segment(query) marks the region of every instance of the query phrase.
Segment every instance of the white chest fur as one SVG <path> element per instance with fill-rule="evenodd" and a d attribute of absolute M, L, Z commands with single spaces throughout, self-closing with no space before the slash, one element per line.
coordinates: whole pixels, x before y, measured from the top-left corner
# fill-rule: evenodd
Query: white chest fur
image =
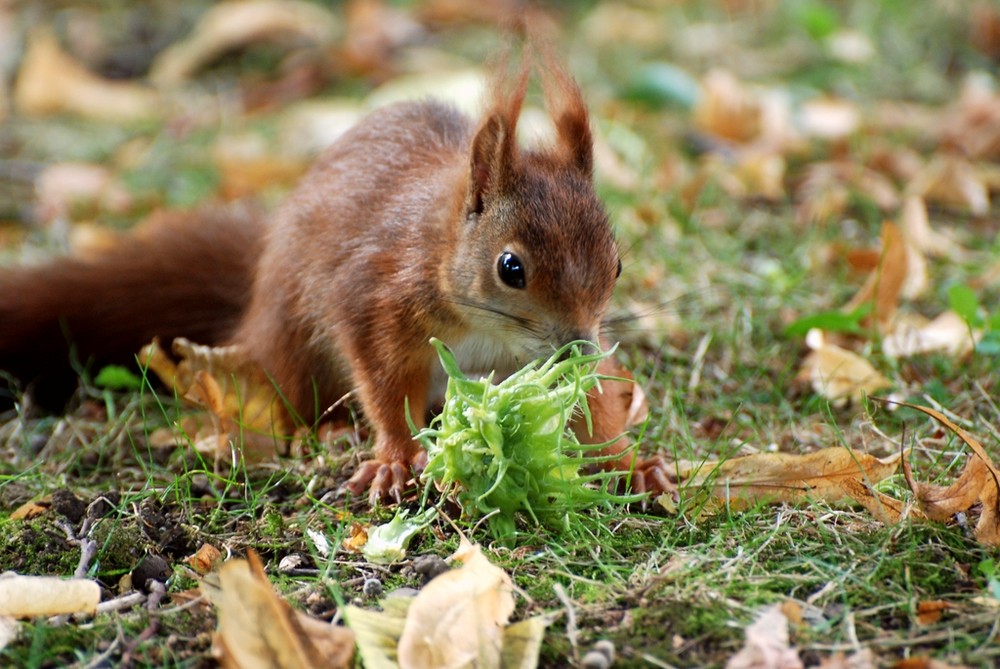
<path fill-rule="evenodd" d="M 519 362 L 514 352 L 500 340 L 486 335 L 476 334 L 448 344 L 460 368 L 470 378 L 486 377 L 490 372 L 495 372 L 494 381 L 501 380 L 523 365 L 525 361 Z M 436 360 L 432 369 L 428 408 L 442 406 L 447 383 L 447 375 Z"/>

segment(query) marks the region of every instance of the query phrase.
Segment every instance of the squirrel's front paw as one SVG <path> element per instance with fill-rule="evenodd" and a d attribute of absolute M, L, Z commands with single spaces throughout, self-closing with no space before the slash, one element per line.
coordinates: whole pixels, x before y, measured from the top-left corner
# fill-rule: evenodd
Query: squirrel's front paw
<path fill-rule="evenodd" d="M 367 488 L 369 492 L 369 503 L 373 506 L 382 500 L 391 499 L 395 500 L 397 504 L 401 502 L 403 493 L 406 487 L 413 479 L 413 473 L 421 471 L 426 463 L 426 452 L 421 450 L 413 459 L 412 465 L 396 460 L 373 459 L 361 463 L 353 475 L 344 486 L 347 490 L 356 495 L 361 495 Z"/>
<path fill-rule="evenodd" d="M 672 479 L 672 470 L 660 456 L 649 458 L 641 458 L 636 462 L 631 475 L 631 491 L 637 493 L 649 493 L 653 496 L 665 493 L 676 493 L 677 485 Z"/>

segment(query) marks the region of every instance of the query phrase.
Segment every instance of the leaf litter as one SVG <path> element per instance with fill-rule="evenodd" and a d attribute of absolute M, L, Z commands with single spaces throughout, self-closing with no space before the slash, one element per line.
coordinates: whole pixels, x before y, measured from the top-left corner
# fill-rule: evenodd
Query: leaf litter
<path fill-rule="evenodd" d="M 711 146 L 687 183 L 692 202 L 716 181 L 733 197 L 777 201 L 792 195 L 800 207 L 799 225 L 822 225 L 848 214 L 859 191 L 887 213 L 903 202 L 899 227 L 886 220 L 865 284 L 842 311 L 855 314 L 862 305 L 871 305 L 854 333 L 826 331 L 809 338 L 799 377 L 813 392 L 839 404 L 858 403 L 870 394 L 901 385 L 882 364 L 872 364 L 873 349 L 893 358 L 907 358 L 937 351 L 960 360 L 972 352 L 982 334 L 953 310 L 928 318 L 907 309 L 907 303 L 931 291 L 927 259 L 959 260 L 969 254 L 950 236 L 929 228 L 927 204 L 980 216 L 989 211 L 997 182 L 981 161 L 997 159 L 997 95 L 977 77 L 968 77 L 957 100 L 943 111 L 912 114 L 906 124 L 939 142 L 940 154 L 927 159 L 894 153 L 890 170 L 840 159 L 808 166 L 805 180 L 791 173 L 810 140 L 836 146 L 878 126 L 890 126 L 891 115 L 861 113 L 850 101 L 824 96 L 793 104 L 780 91 L 745 83 L 737 74 L 718 69 L 702 77 L 690 120 Z M 883 459 L 845 448 L 826 449 L 803 456 L 767 452 L 720 462 L 678 463 L 677 480 L 728 501 L 806 503 L 812 499 L 859 502 L 874 516 L 893 523 L 907 509 L 873 488 L 901 466 L 922 512 L 931 520 L 948 522 L 961 513 L 980 513 L 975 532 L 979 542 L 997 544 L 997 471 L 980 443 L 938 411 L 915 407 L 942 422 L 974 452 L 953 484 L 941 486 L 917 482 L 906 451 Z M 207 351 L 185 343 L 175 350 L 185 359 L 178 365 L 151 350 L 151 368 L 181 395 L 207 408 L 207 424 L 188 426 L 186 437 L 207 453 L 228 458 L 241 434 L 288 435 L 288 427 L 274 422 L 275 393 L 254 371 L 244 369 L 232 351 Z M 13 98 L 21 114 L 42 115 L 55 112 L 126 121 L 174 113 L 154 87 L 111 82 L 82 69 L 43 35 L 31 41 Z M 207 31 L 207 14 L 189 38 L 174 45 L 195 53 L 157 70 L 181 72 L 168 85 L 196 82 L 198 72 L 225 51 L 263 41 L 288 18 L 283 15 L 257 29 L 254 22 L 229 22 L 234 29 Z M 591 15 L 590 30 L 640 32 L 646 42 L 661 43 L 660 14 L 631 8 L 648 19 L 640 24 L 616 19 L 625 11 L 599 2 L 606 19 Z M 289 23 L 288 32 L 324 48 L 331 44 L 337 28 L 326 18 Z M 470 4 L 439 2 L 420 11 L 460 23 L 488 11 Z M 226 186 L 232 196 L 253 191 L 257 185 L 298 169 L 293 165 Z M 273 11 L 277 3 L 221 3 L 218 14 L 255 9 Z M 393 67 L 385 53 L 358 68 L 381 78 Z M 263 571 L 252 568 L 234 579 L 248 591 L 261 589 Z M 59 99 L 48 98 L 29 87 L 54 75 Z M 112 210 L 120 204 L 107 201 L 108 192 L 93 188 L 97 210 Z M 238 172 L 241 161 L 228 156 L 218 166 L 226 174 Z M 260 458 L 273 457 L 274 441 L 267 435 L 260 443 Z M 864 47 L 837 47 L 845 53 L 864 54 Z M 67 215 L 66 203 L 53 200 L 59 216 Z"/>

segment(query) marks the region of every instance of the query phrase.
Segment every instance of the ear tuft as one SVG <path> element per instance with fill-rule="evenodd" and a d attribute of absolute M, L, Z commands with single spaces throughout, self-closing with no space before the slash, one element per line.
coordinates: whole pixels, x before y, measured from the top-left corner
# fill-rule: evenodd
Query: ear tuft
<path fill-rule="evenodd" d="M 531 62 L 527 48 L 522 55 L 521 63 L 515 76 L 509 66 L 510 45 L 491 66 L 491 94 L 485 115 L 472 141 L 470 160 L 470 180 L 469 213 L 481 213 L 490 199 L 507 191 L 517 160 L 516 127 L 527 91 Z"/>
<path fill-rule="evenodd" d="M 582 94 L 577 84 L 560 64 L 549 45 L 542 43 L 539 47 L 543 55 L 546 66 L 541 74 L 547 109 L 555 125 L 557 137 L 557 149 L 559 156 L 566 164 L 588 176 L 592 175 L 593 165 L 593 142 L 587 110 Z"/>

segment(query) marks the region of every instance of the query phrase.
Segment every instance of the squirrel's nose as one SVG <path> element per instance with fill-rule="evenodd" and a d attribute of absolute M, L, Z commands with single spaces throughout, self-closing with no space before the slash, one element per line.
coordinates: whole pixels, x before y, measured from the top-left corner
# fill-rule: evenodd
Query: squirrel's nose
<path fill-rule="evenodd" d="M 587 355 L 601 352 L 597 342 L 598 338 L 596 334 L 589 331 L 577 330 L 571 332 L 565 336 L 563 343 L 565 345 L 574 342 L 578 342 L 580 353 Z"/>

